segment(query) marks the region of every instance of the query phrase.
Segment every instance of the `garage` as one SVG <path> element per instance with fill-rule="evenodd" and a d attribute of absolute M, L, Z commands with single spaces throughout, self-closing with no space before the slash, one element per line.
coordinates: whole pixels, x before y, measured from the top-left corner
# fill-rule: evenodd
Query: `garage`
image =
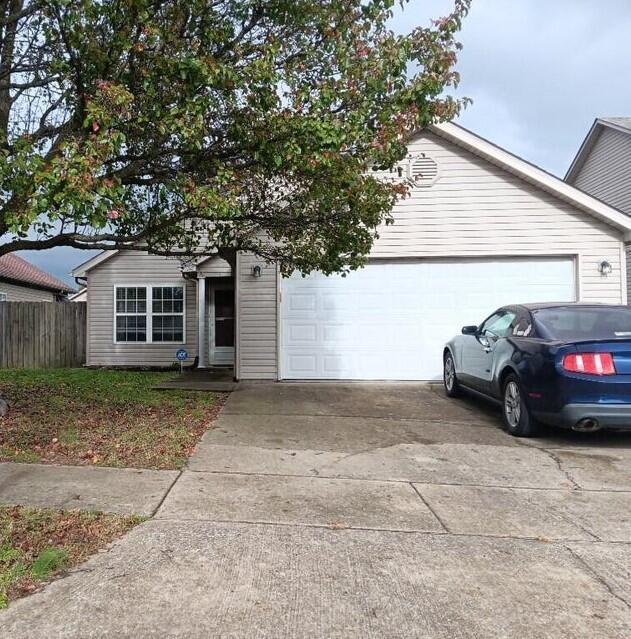
<path fill-rule="evenodd" d="M 376 261 L 346 277 L 315 274 L 306 277 L 296 274 L 281 281 L 281 377 L 285 379 L 428 380 L 440 379 L 442 372 L 442 351 L 444 344 L 466 324 L 478 324 L 496 308 L 505 304 L 553 301 L 573 301 L 577 298 L 576 265 L 574 256 L 546 257 L 404 261 Z"/>
<path fill-rule="evenodd" d="M 391 223 L 378 226 L 366 268 L 345 277 L 317 275 L 284 277 L 279 266 L 254 254 L 238 252 L 235 284 L 237 305 L 235 374 L 238 380 L 439 380 L 442 375 L 442 347 L 463 325 L 478 324 L 497 307 L 519 302 L 572 301 L 627 304 L 627 272 L 625 266 L 625 242 L 631 242 L 631 218 L 454 123 L 441 123 L 419 132 L 408 143 L 408 157 L 401 161 L 401 173 L 410 177 L 421 166 L 421 177 L 393 207 Z"/>

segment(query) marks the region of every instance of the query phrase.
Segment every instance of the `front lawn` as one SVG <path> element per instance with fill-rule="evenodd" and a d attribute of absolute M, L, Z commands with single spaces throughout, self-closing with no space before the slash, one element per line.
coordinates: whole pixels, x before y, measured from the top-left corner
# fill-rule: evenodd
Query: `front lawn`
<path fill-rule="evenodd" d="M 0 370 L 0 392 L 12 407 L 7 417 L 0 417 L 0 461 L 6 461 L 167 469 L 181 468 L 204 432 L 216 415 L 225 396 L 219 394 L 178 390 L 160 391 L 152 390 L 152 386 L 172 377 L 174 373 L 76 369 L 50 369 L 46 370 Z"/>
<path fill-rule="evenodd" d="M 0 506 L 0 608 L 6 607 L 9 601 L 33 592 L 38 586 L 83 561 L 142 521 L 139 517 L 74 511 L 62 511 Z"/>

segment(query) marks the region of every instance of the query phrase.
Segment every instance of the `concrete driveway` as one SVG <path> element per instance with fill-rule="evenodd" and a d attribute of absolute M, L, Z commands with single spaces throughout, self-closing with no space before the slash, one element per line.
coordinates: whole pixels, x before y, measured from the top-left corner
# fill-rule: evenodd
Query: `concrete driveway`
<path fill-rule="evenodd" d="M 501 431 L 496 410 L 470 400 L 446 400 L 439 388 L 419 385 L 335 384 L 241 384 L 154 517 L 70 575 L 0 614 L 1 637 L 130 637 L 411 638 L 619 638 L 631 636 L 631 434 L 581 435 L 554 431 L 537 440 L 515 440 Z"/>

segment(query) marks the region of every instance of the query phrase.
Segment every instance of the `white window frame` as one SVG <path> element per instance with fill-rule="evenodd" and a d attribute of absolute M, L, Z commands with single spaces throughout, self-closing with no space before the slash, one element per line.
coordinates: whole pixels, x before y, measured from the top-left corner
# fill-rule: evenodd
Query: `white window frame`
<path fill-rule="evenodd" d="M 148 326 L 151 330 L 151 333 L 148 333 L 148 343 L 161 344 L 176 344 L 181 345 L 186 343 L 186 281 L 179 283 L 155 284 L 147 286 L 149 296 L 148 301 L 151 305 L 151 307 L 148 306 Z M 165 313 L 166 312 L 156 313 L 153 312 L 153 288 L 176 287 L 182 288 L 183 292 L 182 301 L 182 313 L 173 312 Z M 167 316 L 182 316 L 182 329 L 183 337 L 182 341 L 153 341 L 153 315 L 162 317 Z"/>
<path fill-rule="evenodd" d="M 146 284 L 128 283 L 115 284 L 113 292 L 113 340 L 114 344 L 128 345 L 144 345 L 148 344 L 167 345 L 186 345 L 186 281 L 180 281 L 178 282 L 156 283 L 150 285 Z M 183 308 L 182 313 L 155 313 L 156 316 L 164 316 L 181 315 L 183 326 L 183 337 L 182 341 L 153 341 L 152 337 L 153 321 L 153 289 L 163 287 L 179 287 L 183 289 Z M 134 315 L 146 317 L 146 334 L 147 336 L 145 341 L 121 341 L 117 340 L 116 319 L 119 316 Z M 144 288 L 146 291 L 146 313 L 117 313 L 116 307 L 117 291 L 120 288 Z"/>
<path fill-rule="evenodd" d="M 8 301 L 8 295 L 6 292 L 2 291 L 0 291 L 0 302 L 7 301 Z"/>

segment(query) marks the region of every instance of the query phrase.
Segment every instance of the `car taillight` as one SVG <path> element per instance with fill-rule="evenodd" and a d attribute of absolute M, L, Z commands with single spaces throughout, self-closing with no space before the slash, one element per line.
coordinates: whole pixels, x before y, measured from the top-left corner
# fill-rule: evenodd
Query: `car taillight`
<path fill-rule="evenodd" d="M 608 353 L 573 353 L 564 355 L 562 365 L 567 372 L 582 373 L 596 375 L 615 375 L 616 373 L 612 354 Z"/>

